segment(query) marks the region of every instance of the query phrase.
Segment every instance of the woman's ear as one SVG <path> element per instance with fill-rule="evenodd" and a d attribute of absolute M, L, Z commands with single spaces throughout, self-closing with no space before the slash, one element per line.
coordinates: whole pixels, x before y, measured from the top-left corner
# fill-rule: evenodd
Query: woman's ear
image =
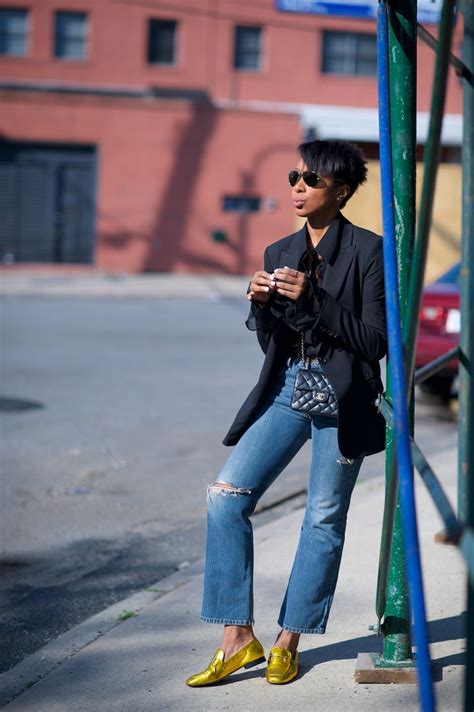
<path fill-rule="evenodd" d="M 345 185 L 339 187 L 338 191 L 336 196 L 338 201 L 345 200 L 347 200 L 350 194 L 350 190 L 349 186 Z"/>

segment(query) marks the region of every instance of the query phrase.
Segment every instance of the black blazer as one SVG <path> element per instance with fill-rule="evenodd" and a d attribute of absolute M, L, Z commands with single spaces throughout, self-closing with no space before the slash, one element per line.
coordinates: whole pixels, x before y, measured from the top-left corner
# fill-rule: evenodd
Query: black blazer
<path fill-rule="evenodd" d="M 322 346 L 321 365 L 333 387 L 338 400 L 338 443 L 342 455 L 350 459 L 382 451 L 385 446 L 385 420 L 378 411 L 376 401 L 383 390 L 379 362 L 387 353 L 382 240 L 378 235 L 354 225 L 340 214 L 334 219 L 338 221 L 338 236 L 328 257 L 320 289 L 309 284 L 318 295 L 318 308 L 308 299 L 305 307 L 314 310 L 314 332 Z M 223 441 L 224 445 L 234 445 L 255 420 L 270 385 L 288 357 L 290 344 L 294 343 L 295 333 L 284 319 L 272 321 L 272 328 L 266 330 L 258 320 L 256 326 L 258 339 L 265 356 L 258 382 L 243 403 Z M 302 229 L 268 246 L 265 252 L 264 267 L 269 274 L 279 267 L 299 268 L 301 257 L 307 251 L 306 224 Z M 261 309 L 256 304 L 252 304 L 251 314 Z"/>

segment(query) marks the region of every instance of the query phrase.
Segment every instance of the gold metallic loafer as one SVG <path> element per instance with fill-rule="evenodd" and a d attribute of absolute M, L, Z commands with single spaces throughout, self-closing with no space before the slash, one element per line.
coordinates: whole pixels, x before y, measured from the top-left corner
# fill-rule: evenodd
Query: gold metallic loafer
<path fill-rule="evenodd" d="M 266 669 L 266 680 L 271 684 L 286 684 L 295 678 L 298 673 L 298 651 L 293 655 L 290 651 L 279 647 L 272 647 L 268 660 L 268 665 Z"/>
<path fill-rule="evenodd" d="M 197 687 L 215 684 L 228 676 L 240 668 L 250 668 L 260 663 L 265 661 L 264 650 L 261 644 L 258 640 L 254 639 L 236 653 L 228 660 L 224 661 L 224 652 L 220 647 L 216 652 L 207 669 L 190 677 L 186 680 L 186 684 L 191 687 Z"/>

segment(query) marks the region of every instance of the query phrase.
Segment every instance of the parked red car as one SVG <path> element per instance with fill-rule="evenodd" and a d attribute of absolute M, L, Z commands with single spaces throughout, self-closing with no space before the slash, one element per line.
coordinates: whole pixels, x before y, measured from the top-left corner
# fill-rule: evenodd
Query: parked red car
<path fill-rule="evenodd" d="M 424 289 L 420 314 L 420 323 L 416 354 L 416 368 L 421 367 L 447 352 L 459 344 L 460 324 L 460 262 L 458 262 L 439 278 Z M 450 397 L 458 370 L 458 359 L 453 359 L 434 375 L 419 385 L 424 391 L 438 394 L 446 399 Z"/>

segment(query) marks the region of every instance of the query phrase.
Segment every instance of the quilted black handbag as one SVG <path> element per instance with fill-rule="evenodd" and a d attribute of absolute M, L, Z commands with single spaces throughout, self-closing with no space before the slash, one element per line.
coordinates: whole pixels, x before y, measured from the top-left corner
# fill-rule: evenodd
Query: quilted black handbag
<path fill-rule="evenodd" d="M 311 415 L 320 415 L 332 417 L 337 417 L 338 411 L 338 404 L 336 396 L 330 383 L 322 371 L 313 371 L 308 367 L 300 368 L 297 372 L 291 405 L 292 409 L 301 411 Z M 304 337 L 301 331 L 301 352 L 302 360 L 304 363 Z"/>

